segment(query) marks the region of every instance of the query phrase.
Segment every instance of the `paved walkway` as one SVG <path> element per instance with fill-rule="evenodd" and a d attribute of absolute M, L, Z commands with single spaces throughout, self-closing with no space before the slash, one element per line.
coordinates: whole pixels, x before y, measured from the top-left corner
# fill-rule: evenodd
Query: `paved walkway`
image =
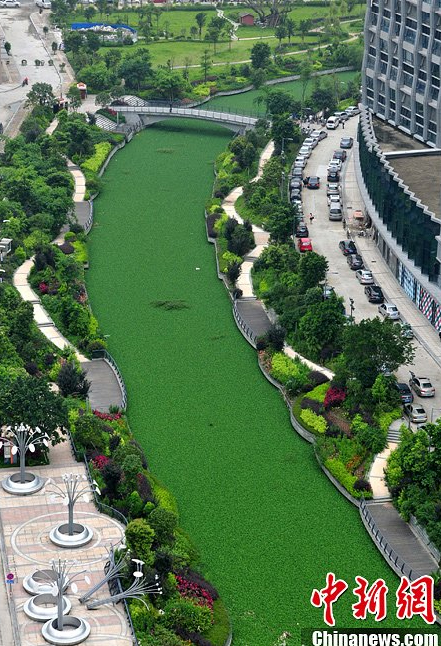
<path fill-rule="evenodd" d="M 22 605 L 30 598 L 22 586 L 23 578 L 39 569 L 48 568 L 51 559 L 77 560 L 78 564 L 73 569 L 73 573 L 85 570 L 92 582 L 90 586 L 84 582 L 82 577 L 77 580 L 79 592 L 76 596 L 69 591 L 67 596 L 72 603 L 71 615 L 85 618 L 91 624 L 91 634 L 87 641 L 89 646 L 98 646 L 109 640 L 116 646 L 128 646 L 132 644 L 132 639 L 122 606 L 103 606 L 93 611 L 87 611 L 77 598 L 102 578 L 108 547 L 119 543 L 124 535 L 124 528 L 114 519 L 98 513 L 93 503 L 77 502 L 74 513 L 74 520 L 90 526 L 95 532 L 90 544 L 82 548 L 65 550 L 58 548 L 49 541 L 48 534 L 50 529 L 67 518 L 67 512 L 60 502 L 51 503 L 50 495 L 43 490 L 31 496 L 18 498 L 8 494 L 0 486 L 0 515 L 3 526 L 7 560 L 5 564 L 6 569 L 14 574 L 16 583 L 9 587 L 17 618 L 22 645 L 37 646 L 46 644 L 41 634 L 42 624 L 34 622 L 25 615 Z M 31 469 L 45 479 L 50 477 L 61 484 L 61 476 L 66 472 L 85 476 L 85 464 L 75 462 L 68 441 L 50 449 L 50 465 Z M 96 598 L 105 598 L 109 593 L 106 585 L 96 594 Z M 16 472 L 16 469 L 2 469 L 2 478 Z M 0 642 L 5 646 L 12 646 L 13 640 Z"/>

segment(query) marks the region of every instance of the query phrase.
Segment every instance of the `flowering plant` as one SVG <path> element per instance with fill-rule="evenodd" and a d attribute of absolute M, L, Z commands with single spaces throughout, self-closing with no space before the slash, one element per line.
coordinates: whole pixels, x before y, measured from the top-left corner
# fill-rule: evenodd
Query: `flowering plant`
<path fill-rule="evenodd" d="M 179 575 L 176 575 L 176 578 L 178 590 L 181 596 L 195 601 L 199 605 L 206 606 L 213 610 L 213 606 L 214 600 L 207 590 L 195 583 L 190 581 Z"/>
<path fill-rule="evenodd" d="M 99 418 L 99 419 L 107 421 L 112 421 L 121 419 L 122 415 L 123 414 L 119 412 L 117 413 L 105 413 L 98 410 L 92 410 L 93 414 Z"/>
<path fill-rule="evenodd" d="M 101 471 L 106 465 L 110 460 L 109 459 L 109 458 L 103 455 L 97 455 L 92 461 L 94 467 Z"/>
<path fill-rule="evenodd" d="M 324 400 L 324 407 L 327 408 L 340 405 L 342 403 L 343 403 L 346 397 L 346 392 L 340 388 L 330 387 L 326 393 Z"/>

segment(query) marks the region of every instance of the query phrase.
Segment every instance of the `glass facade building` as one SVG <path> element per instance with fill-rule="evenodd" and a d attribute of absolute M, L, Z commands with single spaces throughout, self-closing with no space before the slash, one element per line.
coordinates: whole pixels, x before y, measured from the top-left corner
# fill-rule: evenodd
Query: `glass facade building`
<path fill-rule="evenodd" d="M 441 147 L 440 71 L 441 65 L 441 0 L 369 0 L 365 25 L 365 52 L 363 68 L 363 102 L 373 113 L 409 134 L 433 147 Z"/>

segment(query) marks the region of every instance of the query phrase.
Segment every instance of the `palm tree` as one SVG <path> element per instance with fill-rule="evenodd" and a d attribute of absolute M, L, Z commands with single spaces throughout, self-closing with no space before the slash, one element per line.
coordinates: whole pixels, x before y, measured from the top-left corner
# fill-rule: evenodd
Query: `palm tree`
<path fill-rule="evenodd" d="M 195 39 L 195 38 L 198 33 L 198 28 L 194 25 L 190 27 L 190 34 L 193 40 Z"/>
<path fill-rule="evenodd" d="M 289 43 L 291 43 L 291 37 L 295 35 L 296 25 L 295 21 L 293 19 L 289 18 L 285 21 L 285 25 L 287 33 Z"/>

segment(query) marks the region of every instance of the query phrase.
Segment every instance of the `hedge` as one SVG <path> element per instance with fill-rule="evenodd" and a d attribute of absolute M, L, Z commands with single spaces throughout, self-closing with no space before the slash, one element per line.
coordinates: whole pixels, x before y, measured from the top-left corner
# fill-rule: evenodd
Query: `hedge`
<path fill-rule="evenodd" d="M 94 145 L 95 149 L 95 154 L 80 165 L 83 170 L 89 170 L 96 173 L 100 170 L 104 163 L 112 148 L 112 145 L 108 142 L 102 142 Z"/>
<path fill-rule="evenodd" d="M 318 415 L 313 411 L 309 409 L 303 409 L 300 415 L 301 420 L 307 424 L 309 428 L 313 429 L 313 433 L 324 434 L 328 427 L 326 420 L 320 415 Z"/>

